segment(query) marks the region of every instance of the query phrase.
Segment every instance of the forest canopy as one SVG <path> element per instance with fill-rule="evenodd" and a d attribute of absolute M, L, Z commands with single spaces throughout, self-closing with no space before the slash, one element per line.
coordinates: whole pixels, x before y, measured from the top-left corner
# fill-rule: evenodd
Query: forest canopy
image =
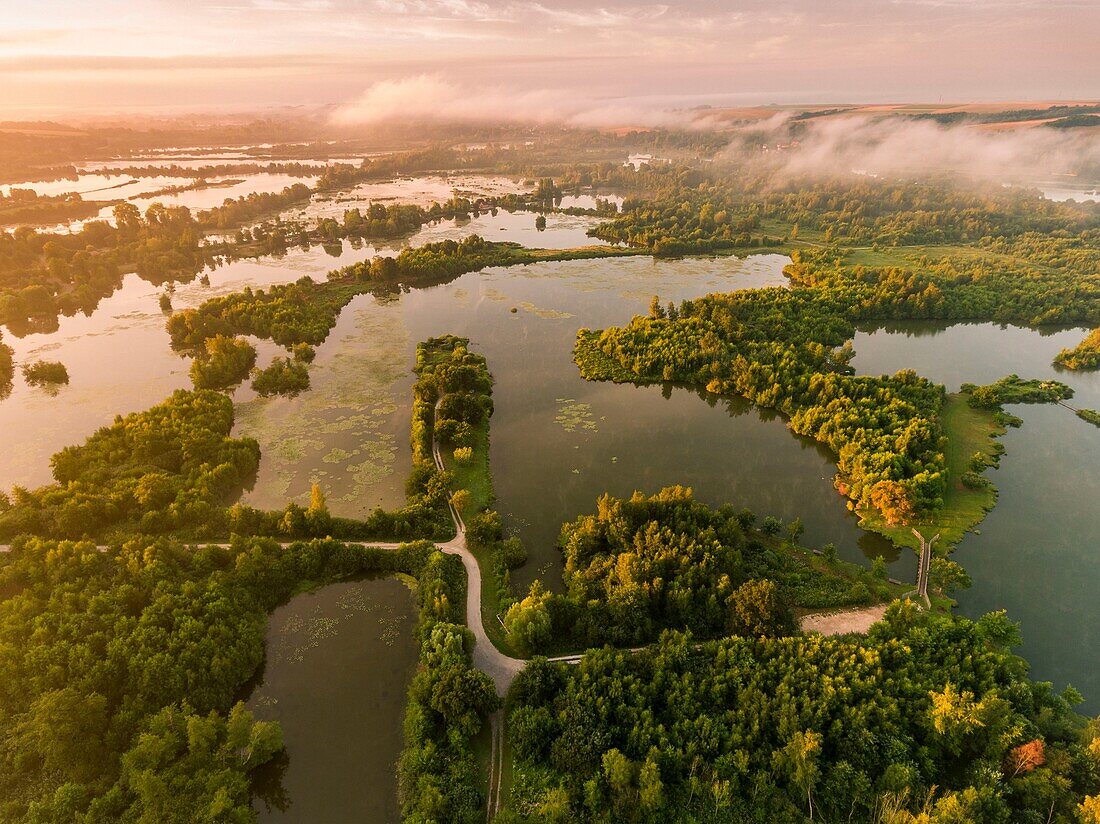
<path fill-rule="evenodd" d="M 786 637 L 731 637 L 697 645 L 689 633 L 665 632 L 658 644 L 636 653 L 606 648 L 588 653 L 577 667 L 536 660 L 515 683 L 509 724 L 516 760 L 511 821 L 643 822 L 806 821 L 982 822 L 1037 821 L 1076 822 L 1080 797 L 1100 791 L 1100 726 L 1088 725 L 1071 711 L 1077 695 L 1054 695 L 1049 685 L 1029 682 L 1024 663 L 1006 648 L 1018 637 L 1001 612 L 975 621 L 920 612 L 913 603 L 897 603 L 865 638 Z M 908 812 L 928 798 L 927 817 Z"/>

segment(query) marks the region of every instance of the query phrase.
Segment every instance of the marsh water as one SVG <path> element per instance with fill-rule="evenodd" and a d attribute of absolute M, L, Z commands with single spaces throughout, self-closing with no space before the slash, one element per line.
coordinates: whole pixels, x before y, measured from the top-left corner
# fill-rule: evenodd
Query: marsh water
<path fill-rule="evenodd" d="M 901 559 L 901 575 L 912 559 L 860 530 L 831 485 L 835 470 L 826 450 L 791 435 L 780 418 L 741 401 L 703 397 L 682 388 L 626 386 L 584 382 L 571 359 L 577 328 L 614 324 L 646 309 L 653 293 L 671 301 L 715 291 L 781 284 L 785 256 L 769 255 L 746 259 L 728 258 L 664 261 L 642 258 L 547 263 L 468 274 L 450 283 L 381 300 L 369 294 L 353 299 L 322 346 L 311 374 L 313 390 L 295 399 L 251 400 L 240 404 L 238 431 L 258 438 L 265 453 L 257 484 L 245 499 L 257 507 L 279 507 L 289 499 L 306 501 L 312 482 L 322 483 L 334 512 L 360 518 L 376 506 L 399 506 L 410 461 L 407 443 L 411 380 L 408 370 L 418 341 L 446 332 L 467 336 L 488 359 L 496 380 L 490 454 L 499 510 L 528 546 L 531 561 L 512 578 L 523 589 L 537 576 L 552 586 L 560 585 L 560 563 L 555 544 L 562 522 L 594 509 L 597 497 L 606 491 L 625 496 L 636 490 L 651 493 L 672 484 L 691 485 L 702 500 L 717 504 L 728 501 L 788 520 L 802 516 L 811 543 L 835 542 L 847 558 L 860 559 L 867 553 Z"/>
<path fill-rule="evenodd" d="M 283 731 L 287 754 L 261 770 L 256 783 L 254 805 L 263 824 L 289 824 L 293 822 L 354 822 L 384 824 L 399 820 L 395 767 L 402 748 L 402 722 L 406 691 L 416 667 L 417 652 L 412 630 L 416 623 L 414 598 L 407 585 L 394 577 L 341 582 L 294 598 L 270 614 L 265 641 L 265 663 L 247 703 L 259 719 L 279 721 Z"/>

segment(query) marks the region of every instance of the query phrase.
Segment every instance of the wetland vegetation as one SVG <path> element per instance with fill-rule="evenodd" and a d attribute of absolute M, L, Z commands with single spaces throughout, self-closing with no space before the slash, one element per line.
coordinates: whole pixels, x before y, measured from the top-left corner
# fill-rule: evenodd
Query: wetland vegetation
<path fill-rule="evenodd" d="M 607 648 L 587 654 L 577 667 L 536 660 L 516 682 L 509 720 L 516 763 L 508 821 L 731 821 L 880 820 L 886 809 L 895 821 L 1027 821 L 1031 813 L 1071 822 L 1081 793 L 1094 791 L 1096 726 L 1086 730 L 1074 720 L 1073 695 L 1061 696 L 1027 680 L 1018 660 L 1007 649 L 1016 630 L 995 613 L 978 622 L 922 613 L 911 603 L 899 603 L 864 637 L 736 635 L 698 645 L 690 634 L 669 631 L 639 654 Z M 914 799 L 928 799 L 920 814 L 909 812 Z"/>
<path fill-rule="evenodd" d="M 863 330 L 906 321 L 990 321 L 1030 328 L 1100 325 L 1100 213 L 1090 206 L 1055 204 L 1022 191 L 895 180 L 778 180 L 731 164 L 570 163 L 547 151 L 530 192 L 487 199 L 460 197 L 432 206 L 372 203 L 306 226 L 278 216 L 320 194 L 467 156 L 446 148 L 329 166 L 309 185 L 230 199 L 215 209 L 117 207 L 114 225 L 93 222 L 60 237 L 22 229 L 0 235 L 0 320 L 16 335 L 98 302 L 131 268 L 156 283 L 191 279 L 217 258 L 393 239 L 494 208 L 535 211 L 549 233 L 564 192 L 585 192 L 593 206 L 564 207 L 601 221 L 588 231 L 607 245 L 544 249 L 469 237 L 424 242 L 391 255 L 370 248 L 323 280 L 306 277 L 182 299 L 166 323 L 167 341 L 190 360 L 193 385 L 54 454 L 51 483 L 0 497 L 0 665 L 0 812 L 15 821 L 253 820 L 286 814 L 345 815 L 332 807 L 288 804 L 280 783 L 304 750 L 286 753 L 279 704 L 239 703 L 262 663 L 267 616 L 304 595 L 380 573 L 416 583 L 418 667 L 389 673 L 407 690 L 395 803 L 372 814 L 417 821 L 576 821 L 846 820 L 904 822 L 1076 820 L 1100 793 L 1100 728 L 1076 712 L 1083 696 L 1029 677 L 1016 625 L 1000 610 L 970 619 L 951 614 L 952 598 L 978 574 L 945 555 L 993 509 L 998 495 L 986 473 L 1005 449 L 995 439 L 1020 420 L 1004 406 L 1095 397 L 1087 378 L 967 376 L 950 387 L 908 365 L 871 375 L 858 368 Z M 308 507 L 297 493 L 257 507 L 242 497 L 270 457 L 248 430 L 271 408 L 298 410 L 338 473 L 353 459 L 315 435 L 364 423 L 311 416 L 318 391 L 374 367 L 370 396 L 345 401 L 388 409 L 412 440 L 404 503 L 348 516 L 330 512 L 325 479 L 309 466 Z M 914 527 L 942 536 L 931 570 L 935 610 L 919 611 L 886 568 Z M 886 616 L 864 636 L 827 638 L 798 631 L 804 611 L 872 606 Z M 372 327 L 374 353 L 338 368 L 340 328 L 362 312 L 401 321 Z M 502 707 L 496 676 L 473 665 L 482 643 L 495 643 L 521 672 Z M 1092 337 L 1043 364 L 1086 370 Z M 864 553 L 838 491 L 882 541 Z M 494 172 L 513 172 L 526 150 L 480 157 Z M 1049 407 L 1089 437 L 1096 413 Z M 472 551 L 480 575 L 468 580 L 453 543 Z M 569 662 L 515 660 L 519 654 L 577 653 Z M 0 386 L 15 368 L 11 350 L 0 343 Z M 463 606 L 478 585 L 480 623 Z M 412 398 L 389 409 L 382 396 L 399 390 Z M 452 506 L 469 526 L 456 535 Z"/>
<path fill-rule="evenodd" d="M 63 363 L 52 361 L 40 361 L 23 364 L 22 370 L 25 381 L 30 385 L 35 386 L 68 384 L 69 380 L 68 372 Z"/>

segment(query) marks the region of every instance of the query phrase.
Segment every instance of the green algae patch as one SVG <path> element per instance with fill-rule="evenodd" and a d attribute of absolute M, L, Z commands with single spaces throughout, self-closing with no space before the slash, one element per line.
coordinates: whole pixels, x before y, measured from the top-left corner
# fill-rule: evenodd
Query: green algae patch
<path fill-rule="evenodd" d="M 555 417 L 555 422 L 568 432 L 587 431 L 598 432 L 598 424 L 593 415 L 590 404 L 579 402 L 570 398 L 557 398 L 558 413 Z"/>
<path fill-rule="evenodd" d="M 530 302 L 522 301 L 517 304 L 518 307 L 531 314 L 544 319 L 569 319 L 575 317 L 572 313 L 551 309 L 541 308 Z"/>

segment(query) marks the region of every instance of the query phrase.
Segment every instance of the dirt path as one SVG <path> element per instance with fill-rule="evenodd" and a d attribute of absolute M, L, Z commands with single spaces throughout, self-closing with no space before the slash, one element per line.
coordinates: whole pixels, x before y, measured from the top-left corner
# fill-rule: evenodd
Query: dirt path
<path fill-rule="evenodd" d="M 413 541 L 398 542 L 344 541 L 345 544 L 377 548 L 389 550 L 395 550 L 399 548 L 405 543 L 409 543 Z M 209 547 L 228 548 L 233 545 L 228 542 L 193 541 L 184 540 L 180 542 L 185 546 L 190 548 L 201 547 Z M 303 538 L 290 540 L 278 540 L 278 544 L 285 545 L 311 540 Z M 9 553 L 12 549 L 11 545 L 0 545 L 0 553 Z M 110 547 L 106 545 L 97 545 L 96 549 L 100 552 L 106 552 Z M 80 541 L 72 540 L 72 544 Z"/>
<path fill-rule="evenodd" d="M 456 537 L 450 541 L 439 545 L 442 551 L 459 556 L 463 563 L 467 576 L 466 622 L 476 640 L 472 656 L 474 665 L 492 678 L 500 696 L 504 696 L 515 677 L 527 664 L 526 660 L 513 658 L 506 655 L 496 648 L 485 631 L 482 614 L 482 575 L 476 559 L 467 547 L 464 521 L 453 505 L 448 504 L 456 529 Z M 433 436 L 433 455 L 437 468 L 441 471 L 446 471 L 438 442 Z M 442 399 L 435 404 L 437 411 Z"/>
<path fill-rule="evenodd" d="M 827 636 L 851 633 L 866 633 L 872 625 L 882 619 L 887 608 L 885 604 L 852 610 L 834 611 L 810 614 L 802 617 L 800 621 L 800 629 L 805 632 L 817 632 Z"/>

